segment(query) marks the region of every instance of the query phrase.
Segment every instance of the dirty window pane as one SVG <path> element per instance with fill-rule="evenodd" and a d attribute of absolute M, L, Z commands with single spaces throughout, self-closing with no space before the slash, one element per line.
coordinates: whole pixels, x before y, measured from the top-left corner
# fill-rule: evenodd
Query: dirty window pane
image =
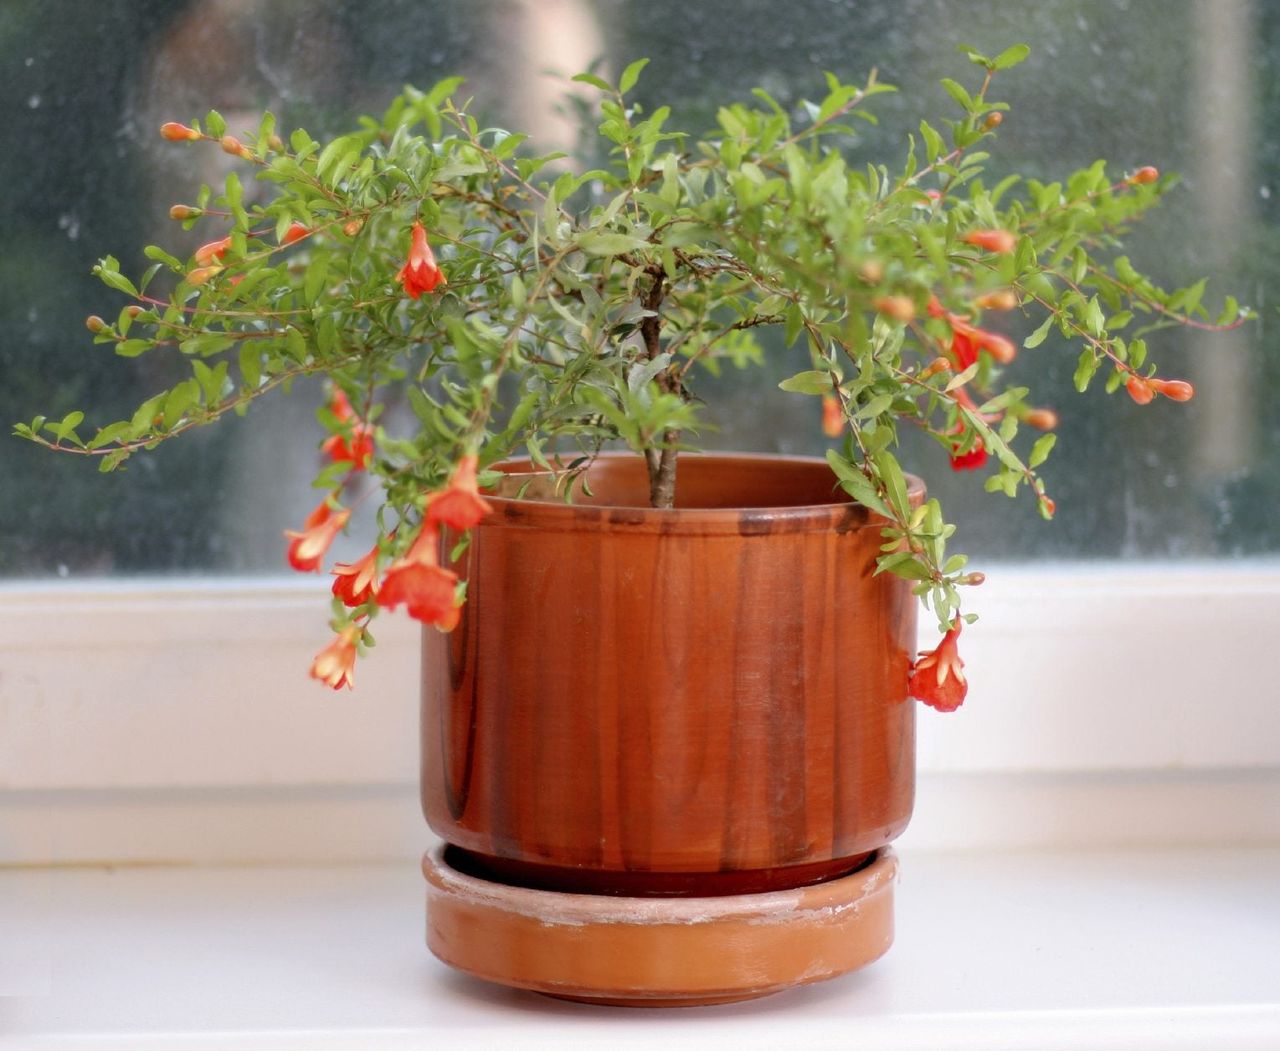
<path fill-rule="evenodd" d="M 380 109 L 402 84 L 466 73 L 487 120 L 531 131 L 552 145 L 572 137 L 568 120 L 553 109 L 561 88 L 544 71 L 575 72 L 599 56 L 614 71 L 641 54 L 653 57 L 637 99 L 672 103 L 677 125 L 703 128 L 720 102 L 762 84 L 787 106 L 818 92 L 825 68 L 855 79 L 874 66 L 903 93 L 878 100 L 881 127 L 867 130 L 859 155 L 897 164 L 906 132 L 950 106 L 936 80 L 970 73 L 953 46 L 962 39 L 992 54 L 1016 40 L 1032 44 L 1032 59 L 1004 79 L 1000 95 L 1014 105 L 990 166 L 1051 178 L 1105 155 L 1123 170 L 1147 164 L 1184 173 L 1183 185 L 1133 239 L 1132 255 L 1168 286 L 1213 272 L 1212 303 L 1228 290 L 1262 311 L 1262 322 L 1230 335 L 1170 329 L 1151 341 L 1166 374 L 1193 379 L 1200 395 L 1186 407 L 1162 401 L 1142 409 L 1096 390 L 1081 398 L 1070 387 L 1076 351 L 1050 339 L 1014 366 L 1035 373 L 1039 399 L 1063 416 L 1059 450 L 1045 472 L 1060 518 L 1041 524 L 1030 501 L 1010 503 L 951 473 L 937 447 L 909 445 L 903 459 L 928 479 L 962 529 L 956 541 L 977 556 L 1009 558 L 1227 557 L 1280 551 L 1280 365 L 1271 292 L 1280 256 L 1280 5 L 1247 0 L 1089 0 L 1053 4 L 1008 0 L 795 0 L 784 7 L 755 0 L 538 0 L 440 0 L 6 0 L 0 11 L 0 178 L 0 371 L 0 417 L 5 423 L 92 404 L 108 419 L 129 411 L 173 374 L 162 359 L 123 362 L 89 341 L 82 320 L 90 312 L 114 315 L 121 305 L 87 271 L 107 251 L 136 273 L 146 242 L 191 246 L 166 214 L 218 168 L 194 169 L 196 154 L 160 141 L 156 126 L 218 108 L 236 128 L 270 107 L 285 127 L 340 130 L 355 112 Z M 0 460 L 0 576 L 27 577 L 183 572 L 277 572 L 283 567 L 280 528 L 300 522 L 315 498 L 308 485 L 320 433 L 312 415 L 320 391 L 301 387 L 269 424 L 259 412 L 136 458 L 125 473 L 103 477 L 79 457 L 56 457 L 6 438 Z M 799 366 L 776 353 L 768 368 L 701 388 L 715 406 L 710 446 L 793 452 L 822 452 L 812 401 L 780 396 L 773 385 Z"/>

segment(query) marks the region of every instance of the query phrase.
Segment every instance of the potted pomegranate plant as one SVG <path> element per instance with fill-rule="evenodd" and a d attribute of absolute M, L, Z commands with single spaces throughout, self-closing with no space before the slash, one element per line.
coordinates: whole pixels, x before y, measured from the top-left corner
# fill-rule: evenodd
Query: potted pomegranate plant
<path fill-rule="evenodd" d="M 299 377 L 327 377 L 319 504 L 286 544 L 293 568 L 333 574 L 333 633 L 310 672 L 332 688 L 348 687 L 379 613 L 400 610 L 424 624 L 422 703 L 423 810 L 446 846 L 427 855 L 430 948 L 449 963 L 489 979 L 563 996 L 621 1003 L 706 1003 L 747 997 L 845 972 L 876 958 L 892 939 L 893 841 L 913 804 L 914 698 L 943 711 L 964 701 L 961 589 L 982 582 L 947 545 L 954 527 L 897 458 L 899 428 L 908 424 L 937 439 L 937 467 L 982 472 L 986 489 L 1055 507 L 1037 471 L 1054 446 L 1057 415 L 1001 375 L 1018 351 L 1007 318 L 1032 318 L 1029 351 L 1054 328 L 1080 346 L 1075 385 L 1125 389 L 1133 403 L 1192 397 L 1190 384 L 1161 376 L 1147 357 L 1146 334 L 1175 323 L 1207 324 L 1201 286 L 1165 292 L 1121 255 L 1118 234 L 1155 204 L 1169 183 L 1150 166 L 1114 175 L 1101 162 L 1054 183 L 980 177 L 1007 107 L 990 96 L 993 79 L 1028 53 L 1019 45 L 993 58 L 968 51 L 978 73 L 970 87 L 944 81 L 958 112 L 937 127 L 923 121 L 894 164 L 852 165 L 842 150 L 887 84 L 828 79 L 822 97 L 789 114 L 764 91 L 718 110 L 717 127 L 700 137 L 668 128 L 668 108 L 645 111 L 627 99 L 645 63 L 632 63 L 614 84 L 590 73 L 575 78 L 597 88 L 602 166 L 585 172 L 531 151 L 523 136 L 480 125 L 449 82 L 398 96 L 383 115 L 323 144 L 299 129 L 282 140 L 268 114 L 254 133 L 229 134 L 220 115 L 161 128 L 164 138 L 232 153 L 248 172 L 171 209 L 174 220 L 209 232 L 189 257 L 147 247 L 153 265 L 135 282 L 108 256 L 95 271 L 128 301 L 115 319 L 88 318 L 95 340 L 122 355 L 181 355 L 190 374 L 122 419 L 82 433 L 83 412 L 18 425 L 19 435 L 114 471 L 145 450 L 254 404 Z M 795 360 L 782 395 L 808 398 L 831 445 L 826 460 L 697 454 L 700 375 L 759 362 L 769 353 Z M 377 542 L 353 564 L 326 564 L 364 475 L 379 498 Z M 917 600 L 936 620 L 941 641 L 916 655 Z M 1232 328 L 1248 315 L 1229 299 L 1215 324 Z"/>

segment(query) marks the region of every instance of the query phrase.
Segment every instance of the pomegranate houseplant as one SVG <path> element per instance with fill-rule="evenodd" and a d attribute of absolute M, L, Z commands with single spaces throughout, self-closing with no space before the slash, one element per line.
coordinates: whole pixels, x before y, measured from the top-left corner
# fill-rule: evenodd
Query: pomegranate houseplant
<path fill-rule="evenodd" d="M 716 128 L 701 137 L 669 128 L 670 112 L 629 102 L 643 60 L 612 83 L 589 73 L 576 78 L 598 90 L 599 166 L 585 171 L 471 115 L 454 79 L 397 97 L 382 116 L 324 143 L 298 129 L 283 140 L 269 114 L 252 133 L 229 133 L 220 115 L 160 129 L 166 140 L 227 151 L 243 165 L 171 215 L 205 242 L 191 253 L 147 247 L 152 264 L 135 282 L 108 256 L 95 272 L 128 301 L 114 319 L 88 318 L 95 340 L 122 356 L 180 355 L 189 374 L 123 419 L 83 432 L 83 411 L 18 425 L 22 437 L 118 470 L 136 455 L 310 375 L 328 379 L 316 510 L 286 537 L 290 565 L 333 574 L 333 634 L 310 673 L 335 689 L 349 685 L 377 614 L 402 609 L 425 625 L 423 808 L 453 853 L 429 857 L 433 950 L 467 971 L 544 991 L 616 1002 L 715 1002 L 840 973 L 877 956 L 889 943 L 890 842 L 910 814 L 915 699 L 948 711 L 964 700 L 961 588 L 981 581 L 947 545 L 954 528 L 898 462 L 899 427 L 918 427 L 938 442 L 937 464 L 982 475 L 987 490 L 1033 498 L 1046 519 L 1055 507 L 1037 471 L 1053 449 L 1057 414 L 1003 379 L 1002 367 L 1055 329 L 1080 346 L 1075 386 L 1125 390 L 1132 403 L 1192 397 L 1190 384 L 1162 376 L 1147 358 L 1147 337 L 1170 324 L 1233 327 L 1248 315 L 1231 299 L 1211 322 L 1197 286 L 1163 291 L 1121 255 L 1120 236 L 1172 183 L 1148 166 L 1112 174 L 1101 161 L 1058 182 L 981 177 L 1007 107 L 990 96 L 994 78 L 1028 53 L 1019 45 L 993 58 L 965 49 L 978 71 L 969 86 L 944 80 L 957 111 L 938 126 L 922 121 L 893 165 L 850 160 L 854 129 L 889 85 L 828 78 L 822 96 L 789 113 L 764 91 L 719 109 Z M 757 364 L 769 353 L 795 361 L 784 395 L 813 399 L 812 421 L 831 441 L 826 461 L 697 456 L 700 375 Z M 378 538 L 356 563 L 326 566 L 327 549 L 348 521 L 356 476 L 376 478 Z M 915 595 L 934 614 L 942 641 L 915 656 Z M 1019 314 L 1035 322 L 1021 349 L 1005 333 Z M 732 962 L 739 945 L 750 944 L 751 967 Z"/>

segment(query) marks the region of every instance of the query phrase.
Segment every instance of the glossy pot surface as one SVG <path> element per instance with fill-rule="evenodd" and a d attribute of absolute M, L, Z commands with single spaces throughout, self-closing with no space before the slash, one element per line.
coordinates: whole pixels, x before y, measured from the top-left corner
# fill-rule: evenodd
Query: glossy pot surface
<path fill-rule="evenodd" d="M 477 876 L 568 891 L 665 895 L 726 894 L 800 886 L 851 871 L 903 830 L 911 812 L 914 778 L 914 709 L 905 692 L 916 628 L 916 603 L 907 583 L 889 574 L 873 575 L 883 521 L 847 499 L 822 459 L 707 454 L 681 456 L 675 510 L 650 509 L 644 461 L 633 455 L 601 456 L 590 469 L 591 498 L 580 494 L 573 503 L 498 497 L 456 569 L 468 579 L 469 601 L 454 633 L 425 629 L 422 702 L 422 803 L 429 825 L 450 845 L 452 865 Z M 511 487 L 529 479 L 530 465 L 512 464 Z M 923 499 L 923 486 L 913 483 L 912 502 Z"/>

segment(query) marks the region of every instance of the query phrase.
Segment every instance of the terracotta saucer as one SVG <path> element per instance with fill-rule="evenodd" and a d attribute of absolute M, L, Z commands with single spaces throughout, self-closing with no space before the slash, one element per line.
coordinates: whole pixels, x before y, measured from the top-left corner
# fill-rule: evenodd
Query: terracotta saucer
<path fill-rule="evenodd" d="M 623 1006 L 695 1006 L 745 1000 L 848 973 L 884 955 L 893 938 L 892 898 L 898 862 L 890 849 L 882 849 L 870 864 L 847 876 L 798 889 L 746 895 L 691 898 L 641 898 L 563 893 L 510 886 L 462 874 L 446 863 L 441 847 L 426 853 L 422 863 L 427 880 L 427 945 L 446 964 L 488 981 L 569 999 Z"/>

